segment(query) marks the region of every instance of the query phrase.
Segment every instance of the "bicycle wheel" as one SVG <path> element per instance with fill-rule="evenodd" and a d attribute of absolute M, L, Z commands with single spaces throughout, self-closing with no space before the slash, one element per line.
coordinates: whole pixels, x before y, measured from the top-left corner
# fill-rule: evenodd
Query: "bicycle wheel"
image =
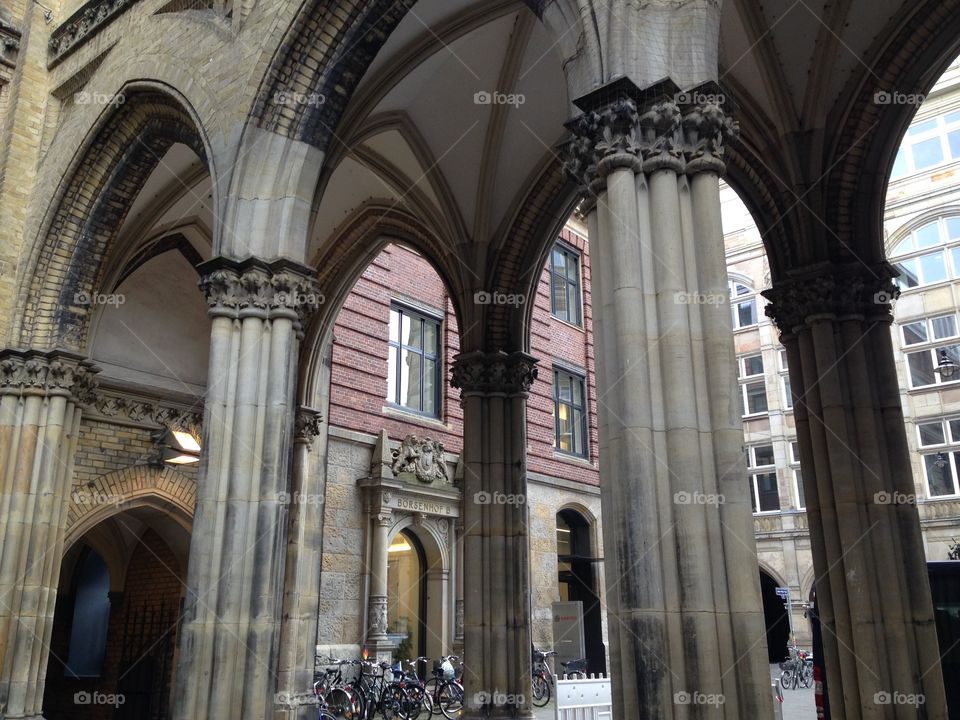
<path fill-rule="evenodd" d="M 326 712 L 338 719 L 347 720 L 360 720 L 362 709 L 358 695 L 351 688 L 345 687 L 337 687 L 329 690 L 325 697 L 327 707 Z"/>
<path fill-rule="evenodd" d="M 813 684 L 813 670 L 811 665 L 805 664 L 801 672 L 800 683 L 804 688 L 810 688 Z"/>
<path fill-rule="evenodd" d="M 549 703 L 551 695 L 550 685 L 541 673 L 533 677 L 532 684 L 532 695 L 533 705 L 537 707 L 543 707 Z"/>
<path fill-rule="evenodd" d="M 425 691 L 424 687 L 420 685 L 410 685 L 406 690 L 407 702 L 405 708 L 405 714 L 409 720 L 417 720 L 424 711 L 428 717 L 432 714 L 432 698 Z"/>
<path fill-rule="evenodd" d="M 793 672 L 789 669 L 785 669 L 782 673 L 780 679 L 780 684 L 783 689 L 791 689 L 793 686 Z"/>
<path fill-rule="evenodd" d="M 424 689 L 425 695 L 429 697 L 429 709 L 431 715 L 440 714 L 442 712 L 438 702 L 439 683 L 437 677 L 431 677 L 424 682 Z"/>
<path fill-rule="evenodd" d="M 453 720 L 461 714 L 463 707 L 463 702 L 464 698 L 463 689 L 456 683 L 452 681 L 446 681 L 438 688 L 438 700 L 437 702 L 444 717 Z"/>
<path fill-rule="evenodd" d="M 378 707 L 381 716 L 387 720 L 391 720 L 394 718 L 400 718 L 400 720 L 406 720 L 405 710 L 408 703 L 405 691 L 397 684 L 390 684 L 385 686 L 381 695 Z"/>

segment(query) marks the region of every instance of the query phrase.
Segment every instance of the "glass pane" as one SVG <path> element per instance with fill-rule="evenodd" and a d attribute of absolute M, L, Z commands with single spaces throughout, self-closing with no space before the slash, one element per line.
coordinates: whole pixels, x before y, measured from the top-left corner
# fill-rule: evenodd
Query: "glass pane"
<path fill-rule="evenodd" d="M 956 336 L 956 318 L 952 315 L 933 318 L 931 322 L 934 339 L 942 339 Z"/>
<path fill-rule="evenodd" d="M 953 267 L 954 277 L 960 278 L 960 247 L 955 247 L 950 250 Z"/>
<path fill-rule="evenodd" d="M 579 279 L 579 261 L 577 257 L 573 255 L 567 255 L 566 272 L 566 277 L 573 282 L 577 282 Z"/>
<path fill-rule="evenodd" d="M 951 442 L 960 442 L 960 419 L 955 419 L 953 420 L 949 420 L 948 423 L 950 430 Z"/>
<path fill-rule="evenodd" d="M 891 178 L 897 178 L 906 174 L 908 170 L 905 151 L 901 148 L 897 153 L 891 174 Z"/>
<path fill-rule="evenodd" d="M 960 364 L 960 346 L 956 345 L 949 345 L 937 349 L 937 356 L 939 360 L 939 353 L 941 350 L 945 352 L 948 358 L 957 364 Z M 960 379 L 955 376 L 952 380 Z"/>
<path fill-rule="evenodd" d="M 960 131 L 955 130 L 947 134 L 947 136 L 951 157 L 956 158 L 960 157 Z"/>
<path fill-rule="evenodd" d="M 755 466 L 759 466 L 774 465 L 774 454 L 772 445 L 763 445 L 753 447 L 755 462 Z"/>
<path fill-rule="evenodd" d="M 756 301 L 752 299 L 744 302 L 738 303 L 737 308 L 737 327 L 745 327 L 751 325 L 756 324 Z"/>
<path fill-rule="evenodd" d="M 934 118 L 929 120 L 913 124 L 908 128 L 907 135 L 910 136 L 914 136 L 937 129 L 937 119 Z"/>
<path fill-rule="evenodd" d="M 390 309 L 389 326 L 389 340 L 392 342 L 399 342 L 400 332 L 400 313 L 394 309 Z"/>
<path fill-rule="evenodd" d="M 953 112 L 947 113 L 944 117 L 944 122 L 948 125 L 960 122 L 960 112 Z"/>
<path fill-rule="evenodd" d="M 788 368 L 787 352 L 781 349 L 778 354 L 779 362 L 780 369 L 785 370 Z"/>
<path fill-rule="evenodd" d="M 569 406 L 560 402 L 557 406 L 557 426 L 559 439 L 558 448 L 568 452 L 573 452 L 572 446 L 571 415 Z"/>
<path fill-rule="evenodd" d="M 918 425 L 919 430 L 920 444 L 922 446 L 938 445 L 944 443 L 944 431 L 942 422 L 938 422 L 932 423 L 925 423 Z"/>
<path fill-rule="evenodd" d="M 763 374 L 763 361 L 761 355 L 749 356 L 751 357 L 744 358 L 744 371 L 746 376 L 749 376 Z"/>
<path fill-rule="evenodd" d="M 572 452 L 580 455 L 584 454 L 585 445 L 583 435 L 583 418 L 582 413 L 578 410 L 572 412 L 572 425 L 571 429 L 573 434 L 573 447 Z"/>
<path fill-rule="evenodd" d="M 420 318 L 414 317 L 409 317 L 405 315 L 403 319 L 403 343 L 408 346 L 419 349 L 422 348 L 423 337 L 422 336 L 422 322 Z"/>
<path fill-rule="evenodd" d="M 573 404 L 582 408 L 584 404 L 583 399 L 583 382 L 578 378 L 571 378 L 571 383 Z"/>
<path fill-rule="evenodd" d="M 960 217 L 952 217 L 946 219 L 946 229 L 948 238 L 953 239 L 960 239 Z"/>
<path fill-rule="evenodd" d="M 908 253 L 914 249 L 914 240 L 913 235 L 909 235 L 896 245 L 891 254 L 893 256 Z"/>
<path fill-rule="evenodd" d="M 805 508 L 805 493 L 803 485 L 802 474 L 800 469 L 794 470 L 795 483 L 797 491 L 798 508 Z"/>
<path fill-rule="evenodd" d="M 765 512 L 780 510 L 778 486 L 776 473 L 765 473 L 756 476 L 759 496 L 759 506 L 760 510 Z"/>
<path fill-rule="evenodd" d="M 924 350 L 923 352 L 911 353 L 907 354 L 908 366 L 910 371 L 911 387 L 917 387 L 931 385 L 935 383 L 935 374 L 930 352 Z"/>
<path fill-rule="evenodd" d="M 752 509 L 754 513 L 758 512 L 758 506 L 756 493 L 755 480 L 755 476 L 750 476 L 749 483 L 750 483 L 751 499 Z"/>
<path fill-rule="evenodd" d="M 784 375 L 782 378 L 783 382 L 785 407 L 788 409 L 792 409 L 794 404 L 789 375 Z"/>
<path fill-rule="evenodd" d="M 564 373 L 557 373 L 556 377 L 557 379 L 558 399 L 568 402 L 572 400 L 571 377 Z"/>
<path fill-rule="evenodd" d="M 943 152 L 940 136 L 915 143 L 912 147 L 915 168 L 920 169 L 925 168 L 940 163 L 943 159 Z"/>
<path fill-rule="evenodd" d="M 942 453 L 924 455 L 924 463 L 926 471 L 929 494 L 933 497 L 954 494 L 953 477 L 949 455 Z"/>
<path fill-rule="evenodd" d="M 561 276 L 565 276 L 566 272 L 565 265 L 565 255 L 559 247 L 555 247 L 552 254 L 552 259 L 553 271 Z"/>
<path fill-rule="evenodd" d="M 936 246 L 940 243 L 940 238 L 939 223 L 935 221 L 922 227 L 915 232 L 917 245 L 918 249 Z"/>
<path fill-rule="evenodd" d="M 436 360 L 424 359 L 423 388 L 423 403 L 422 410 L 432 415 L 437 415 L 438 409 L 436 406 L 436 378 L 437 364 Z"/>
<path fill-rule="evenodd" d="M 551 279 L 552 285 L 551 292 L 553 308 L 553 314 L 560 319 L 564 320 L 568 319 L 569 310 L 567 302 L 566 287 L 567 284 L 564 278 L 558 275 L 551 275 Z"/>
<path fill-rule="evenodd" d="M 387 398 L 390 402 L 399 403 L 397 383 L 397 348 L 390 345 L 388 356 L 388 383 Z"/>
<path fill-rule="evenodd" d="M 926 324 L 923 320 L 903 325 L 902 329 L 905 344 L 908 345 L 920 343 L 927 341 L 927 333 Z"/>
<path fill-rule="evenodd" d="M 403 374 L 401 385 L 401 405 L 417 410 L 421 409 L 420 397 L 421 381 L 421 355 L 404 349 L 402 357 L 401 370 Z"/>
<path fill-rule="evenodd" d="M 424 327 L 423 347 L 426 354 L 433 357 L 437 357 L 439 348 L 438 339 L 438 328 L 437 324 L 429 320 L 424 320 Z"/>
<path fill-rule="evenodd" d="M 761 382 L 757 383 L 751 383 L 746 385 L 747 401 L 748 414 L 763 413 L 768 411 L 768 405 L 765 387 L 765 383 Z"/>
<path fill-rule="evenodd" d="M 744 285 L 739 283 L 733 283 L 734 295 L 738 297 L 750 293 L 750 289 Z"/>
<path fill-rule="evenodd" d="M 792 462 L 800 462 L 798 442 L 794 441 L 790 443 L 791 451 L 791 458 Z"/>
<path fill-rule="evenodd" d="M 922 278 L 925 284 L 937 282 L 947 279 L 947 274 L 943 252 L 937 252 L 926 255 L 920 257 L 919 260 Z"/>
<path fill-rule="evenodd" d="M 567 283 L 567 302 L 568 314 L 567 321 L 579 325 L 580 321 L 580 303 L 579 299 L 578 286 L 573 284 Z"/>

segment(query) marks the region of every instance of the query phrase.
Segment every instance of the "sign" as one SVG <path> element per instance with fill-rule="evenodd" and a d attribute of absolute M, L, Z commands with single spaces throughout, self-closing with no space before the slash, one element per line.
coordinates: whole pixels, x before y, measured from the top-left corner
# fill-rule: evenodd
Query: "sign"
<path fill-rule="evenodd" d="M 554 649 L 557 653 L 555 660 L 554 670 L 558 675 L 562 675 L 562 667 L 561 663 L 584 658 L 586 654 L 585 649 L 583 614 L 583 605 L 581 601 L 559 601 L 552 604 Z"/>
<path fill-rule="evenodd" d="M 787 600 L 790 596 L 790 591 L 788 587 L 776 587 L 776 594 L 782 599 Z"/>
<path fill-rule="evenodd" d="M 459 516 L 458 508 L 453 503 L 445 502 L 441 500 L 427 499 L 391 493 L 384 493 L 382 498 L 383 506 L 398 510 L 422 514 L 455 517 Z"/>

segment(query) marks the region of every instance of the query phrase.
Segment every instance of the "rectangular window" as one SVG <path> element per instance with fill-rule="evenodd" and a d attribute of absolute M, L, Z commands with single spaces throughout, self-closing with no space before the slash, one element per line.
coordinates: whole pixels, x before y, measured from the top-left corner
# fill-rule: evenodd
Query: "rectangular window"
<path fill-rule="evenodd" d="M 940 353 L 942 352 L 955 363 L 960 364 L 960 345 L 944 345 L 906 354 L 911 388 L 915 388 L 956 382 L 960 380 L 960 375 L 955 375 L 948 379 L 944 379 L 936 370 L 940 361 Z"/>
<path fill-rule="evenodd" d="M 910 345 L 928 342 L 926 321 L 918 321 L 905 324 L 902 327 L 904 345 Z"/>
<path fill-rule="evenodd" d="M 778 484 L 776 470 L 774 466 L 773 445 L 760 445 L 748 448 L 748 465 L 751 471 L 749 478 L 751 489 L 752 508 L 754 512 L 774 512 L 780 509 Z"/>
<path fill-rule="evenodd" d="M 739 358 L 738 369 L 742 378 L 760 375 L 761 377 L 764 371 L 762 355 L 758 354 Z"/>
<path fill-rule="evenodd" d="M 767 399 L 765 382 L 761 380 L 741 384 L 743 404 L 743 416 L 767 413 L 769 409 Z"/>
<path fill-rule="evenodd" d="M 944 429 L 942 421 L 930 423 L 922 423 L 918 425 L 919 443 L 921 447 L 936 445 L 940 445 L 945 442 Z"/>
<path fill-rule="evenodd" d="M 555 428 L 555 447 L 562 452 L 583 457 L 587 457 L 587 419 L 585 395 L 585 385 L 583 376 L 573 374 L 565 370 L 554 368 L 554 406 Z"/>
<path fill-rule="evenodd" d="M 958 481 L 960 477 L 960 418 L 926 420 L 917 424 L 917 430 L 926 483 L 927 496 L 933 498 L 959 495 Z"/>
<path fill-rule="evenodd" d="M 957 476 L 957 452 L 948 453 L 944 452 L 925 454 L 923 457 L 929 497 L 937 497 L 948 496 L 957 494 L 956 480 Z"/>
<path fill-rule="evenodd" d="M 788 374 L 782 374 L 781 379 L 784 407 L 787 409 L 793 409 L 794 403 L 790 379 Z"/>
<path fill-rule="evenodd" d="M 932 318 L 930 322 L 933 336 L 934 339 L 945 339 L 957 336 L 956 319 L 954 315 L 941 316 L 943 317 Z"/>
<path fill-rule="evenodd" d="M 550 265 L 551 303 L 551 314 L 559 319 L 580 326 L 581 321 L 580 272 L 580 257 L 577 252 L 557 243 L 551 253 Z"/>
<path fill-rule="evenodd" d="M 440 320 L 417 312 L 405 307 L 395 305 L 390 308 L 388 364 L 388 401 L 403 408 L 432 417 L 439 417 L 441 405 L 442 369 L 440 339 Z"/>

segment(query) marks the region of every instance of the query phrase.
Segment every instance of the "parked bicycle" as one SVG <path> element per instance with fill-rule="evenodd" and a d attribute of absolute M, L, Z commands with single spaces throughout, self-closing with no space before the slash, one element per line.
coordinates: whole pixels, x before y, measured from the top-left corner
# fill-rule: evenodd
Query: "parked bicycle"
<path fill-rule="evenodd" d="M 425 682 L 425 691 L 431 698 L 433 714 L 441 714 L 451 720 L 460 716 L 464 703 L 464 689 L 462 683 L 462 663 L 457 655 L 443 656 L 434 662 L 431 673 L 432 677 Z"/>
<path fill-rule="evenodd" d="M 780 663 L 781 673 L 780 683 L 783 689 L 811 688 L 813 684 L 813 661 L 811 655 L 794 646 L 789 648 L 789 655 L 787 659 Z"/>

